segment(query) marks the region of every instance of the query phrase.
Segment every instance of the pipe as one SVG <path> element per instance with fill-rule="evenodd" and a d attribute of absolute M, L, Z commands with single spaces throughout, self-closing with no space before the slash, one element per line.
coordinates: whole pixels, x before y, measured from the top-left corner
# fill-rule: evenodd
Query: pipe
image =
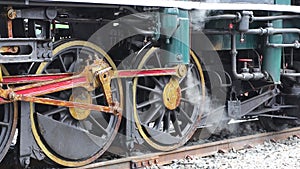
<path fill-rule="evenodd" d="M 290 33 L 296 33 L 300 34 L 300 29 L 296 28 L 259 28 L 257 29 L 250 29 L 247 31 L 243 33 L 248 34 L 252 34 L 265 35 L 263 34 L 271 35 L 275 34 Z M 233 33 L 232 31 L 221 29 L 223 30 L 211 29 L 205 29 L 201 31 L 206 34 L 231 34 Z"/>
<path fill-rule="evenodd" d="M 276 34 L 289 33 L 296 33 L 300 34 L 300 29 L 294 28 L 272 28 L 268 27 L 270 28 L 264 28 L 254 29 L 250 29 L 246 32 L 244 33 L 249 34 L 254 34 L 265 35 L 263 34 L 272 35 Z"/>
<path fill-rule="evenodd" d="M 300 73 L 282 73 L 281 76 L 294 77 L 300 77 Z"/>
<path fill-rule="evenodd" d="M 205 21 L 218 20 L 224 19 L 227 20 L 237 20 L 235 21 L 239 22 L 241 18 L 241 14 L 239 13 L 235 14 L 237 15 L 231 14 L 217 15 L 213 16 L 209 16 L 205 18 Z"/>
<path fill-rule="evenodd" d="M 277 48 L 282 47 L 289 47 L 300 48 L 300 46 L 299 42 L 294 42 L 296 43 L 288 44 L 279 44 L 267 43 L 266 46 L 271 47 Z"/>
<path fill-rule="evenodd" d="M 300 48 L 300 44 L 298 40 L 295 40 L 295 42 L 290 44 L 282 44 L 270 43 L 269 40 L 269 36 L 267 36 L 266 41 L 266 46 L 271 47 L 277 48 L 282 47 L 287 47 Z"/>
<path fill-rule="evenodd" d="M 250 18 L 253 19 L 250 21 L 267 21 L 272 20 L 287 19 L 293 19 L 300 18 L 300 15 L 280 15 L 276 16 L 271 16 L 255 17 Z"/>
<path fill-rule="evenodd" d="M 300 29 L 294 28 L 266 28 L 266 29 L 268 33 L 268 35 L 278 34 L 285 33 L 296 33 L 300 34 Z"/>
<path fill-rule="evenodd" d="M 237 66 L 236 62 L 237 52 L 238 54 L 236 47 L 236 35 L 234 32 L 231 36 L 231 48 L 232 64 L 232 71 L 233 75 L 236 79 L 245 80 L 252 80 L 250 79 L 256 80 L 261 79 L 266 77 L 268 76 L 263 73 L 259 72 L 249 73 L 237 73 Z"/>
<path fill-rule="evenodd" d="M 276 16 L 251 16 L 250 20 L 251 22 L 256 21 L 267 21 L 283 19 L 295 19 L 300 18 L 300 15 L 280 15 Z M 242 15 L 238 12 L 236 15 L 232 14 L 225 14 L 221 15 L 209 16 L 206 18 L 205 17 L 205 21 L 215 20 L 219 20 L 223 19 L 228 20 L 236 20 L 236 22 L 239 22 L 241 19 Z"/>
<path fill-rule="evenodd" d="M 226 34 L 231 34 L 232 32 L 227 30 L 223 30 L 211 29 L 205 29 L 201 31 L 205 34 L 223 35 Z"/>

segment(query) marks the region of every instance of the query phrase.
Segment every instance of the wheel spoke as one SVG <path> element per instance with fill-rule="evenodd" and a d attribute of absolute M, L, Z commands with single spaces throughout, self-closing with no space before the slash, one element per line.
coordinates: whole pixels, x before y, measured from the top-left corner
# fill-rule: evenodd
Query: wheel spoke
<path fill-rule="evenodd" d="M 181 88 L 181 92 L 183 92 L 189 89 L 191 89 L 197 86 L 201 86 L 201 83 L 199 82 L 197 83 L 196 83 L 192 85 L 190 85 L 182 89 Z"/>
<path fill-rule="evenodd" d="M 47 74 L 49 74 L 49 73 L 45 68 L 44 72 Z"/>
<path fill-rule="evenodd" d="M 185 98 L 181 98 L 181 101 L 192 105 L 198 104 L 195 102 L 193 102 Z"/>
<path fill-rule="evenodd" d="M 62 58 L 61 55 L 58 55 L 60 62 L 64 70 L 64 72 L 67 72 L 67 70 Z"/>
<path fill-rule="evenodd" d="M 155 125 L 156 130 L 159 130 L 160 129 L 163 118 L 166 112 L 164 111 L 162 111 L 160 118 L 159 118 L 156 120 L 154 125 Z"/>
<path fill-rule="evenodd" d="M 141 103 L 137 105 L 137 109 L 144 107 L 159 101 L 161 100 L 161 98 L 157 98 L 155 99 L 146 101 Z"/>
<path fill-rule="evenodd" d="M 162 105 L 160 105 L 152 112 L 153 111 L 149 112 L 151 111 L 145 112 L 143 113 L 146 113 L 144 120 L 143 120 L 145 124 L 149 123 L 153 118 L 159 111 L 160 109 L 161 111 Z"/>
<path fill-rule="evenodd" d="M 104 93 L 100 93 L 100 94 L 93 96 L 92 95 L 92 99 L 96 99 L 102 97 L 104 97 Z M 117 92 L 117 89 L 115 88 L 111 90 L 111 93 L 113 93 Z"/>
<path fill-rule="evenodd" d="M 78 62 L 80 54 L 80 49 L 78 48 L 76 48 L 76 59 Z"/>
<path fill-rule="evenodd" d="M 165 88 L 164 87 L 164 84 L 158 80 L 155 76 L 151 76 L 151 78 L 156 82 L 154 83 L 158 84 L 161 89 Z M 149 69 L 149 67 L 145 65 L 144 67 L 145 69 Z"/>
<path fill-rule="evenodd" d="M 170 117 L 171 111 L 168 110 L 166 114 L 165 118 L 163 122 L 164 122 L 164 128 L 163 126 L 164 132 L 165 130 L 168 134 L 170 131 Z"/>
<path fill-rule="evenodd" d="M 103 127 L 103 126 L 99 124 L 97 120 L 92 116 L 90 115 L 88 118 L 92 120 L 92 122 L 96 124 L 98 128 L 99 129 L 105 133 L 107 135 L 108 135 L 108 131 L 104 128 Z"/>
<path fill-rule="evenodd" d="M 67 114 L 66 112 L 64 115 L 60 120 L 60 122 L 64 122 L 69 116 L 68 112 Z"/>
<path fill-rule="evenodd" d="M 157 60 L 159 67 L 160 68 L 162 68 L 162 64 L 161 63 L 158 55 L 156 51 L 155 53 L 155 56 Z"/>
<path fill-rule="evenodd" d="M 57 107 L 59 108 L 52 109 L 43 113 L 43 115 L 48 116 L 50 116 L 60 112 L 68 110 L 67 109 L 67 107 Z"/>
<path fill-rule="evenodd" d="M 93 98 L 91 99 L 96 99 L 104 96 L 104 93 L 99 94 L 91 97 Z"/>
<path fill-rule="evenodd" d="M 0 126 L 9 126 L 9 123 L 5 122 L 0 122 Z"/>
<path fill-rule="evenodd" d="M 181 110 L 179 111 L 180 115 L 181 115 L 189 122 L 187 123 L 191 123 L 192 125 L 193 122 L 186 112 L 181 108 L 183 107 L 178 108 Z"/>
<path fill-rule="evenodd" d="M 175 130 L 177 134 L 181 137 L 183 136 L 182 133 L 179 123 L 177 116 L 174 111 L 171 116 L 171 119 Z"/>
<path fill-rule="evenodd" d="M 157 83 L 162 90 L 164 86 L 162 83 L 162 82 L 159 81 L 156 77 L 152 76 L 151 77 L 156 83 L 156 85 Z"/>
<path fill-rule="evenodd" d="M 61 100 L 61 98 L 51 95 L 44 95 L 45 98 L 48 98 L 57 100 Z"/>
<path fill-rule="evenodd" d="M 156 90 L 149 87 L 148 87 L 141 85 L 137 85 L 137 87 L 142 89 L 146 90 L 159 94 L 161 94 L 161 90 Z"/>
<path fill-rule="evenodd" d="M 75 62 L 73 62 L 70 66 L 68 70 L 66 71 L 69 72 L 73 72 L 73 71 L 75 68 Z"/>

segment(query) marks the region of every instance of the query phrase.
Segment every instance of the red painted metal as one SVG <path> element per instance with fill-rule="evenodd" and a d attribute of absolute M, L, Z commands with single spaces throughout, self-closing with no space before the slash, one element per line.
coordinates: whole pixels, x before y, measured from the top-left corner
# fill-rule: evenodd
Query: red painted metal
<path fill-rule="evenodd" d="M 18 84 L 31 83 L 47 81 L 55 80 L 63 78 L 72 76 L 74 74 L 70 73 L 64 73 L 60 74 L 55 74 L 39 75 L 35 75 L 11 76 L 5 76 L 4 75 L 2 84 Z"/>
<path fill-rule="evenodd" d="M 243 59 L 238 59 L 239 62 L 252 62 L 254 60 L 250 59 L 242 58 Z"/>
<path fill-rule="evenodd" d="M 42 95 L 59 91 L 64 90 L 70 88 L 79 87 L 77 86 L 83 85 L 87 83 L 87 79 L 84 77 L 79 77 L 79 78 L 63 81 L 57 82 L 39 86 L 35 86 L 31 88 L 22 89 L 14 92 L 19 95 L 32 96 L 38 96 Z"/>
<path fill-rule="evenodd" d="M 167 69 L 157 69 L 141 70 L 121 70 L 117 71 L 116 75 L 114 76 L 117 77 L 121 78 L 124 77 L 133 77 L 150 76 L 155 76 L 172 75 L 177 75 L 177 68 L 171 68 Z"/>
<path fill-rule="evenodd" d="M 15 76 L 7 76 L 3 78 L 3 84 L 11 84 L 34 83 L 29 85 L 20 86 L 15 88 L 2 90 L 3 94 L 0 99 L 0 104 L 2 104 L 19 100 L 27 101 L 31 101 L 44 104 L 51 104 L 49 105 L 57 104 L 62 106 L 71 107 L 78 107 L 87 108 L 87 106 L 91 106 L 90 109 L 95 110 L 101 110 L 105 112 L 111 112 L 111 109 L 108 107 L 102 106 L 92 106 L 88 104 L 73 103 L 69 101 L 65 101 L 57 100 L 46 98 L 39 98 L 35 97 L 47 94 L 84 86 L 88 87 L 90 86 L 90 82 L 87 76 L 90 76 L 90 74 L 86 72 L 85 74 L 84 72 L 79 75 L 75 75 L 67 73 L 57 74 L 37 75 Z M 134 70 L 126 70 L 114 71 L 113 78 L 119 77 L 121 78 L 128 77 L 156 76 L 173 75 L 178 75 L 178 67 L 173 68 L 150 69 Z"/>

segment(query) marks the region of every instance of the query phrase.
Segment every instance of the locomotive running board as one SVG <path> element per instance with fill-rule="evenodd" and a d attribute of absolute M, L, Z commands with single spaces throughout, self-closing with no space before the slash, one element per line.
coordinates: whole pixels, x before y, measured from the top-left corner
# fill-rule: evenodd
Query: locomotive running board
<path fill-rule="evenodd" d="M 196 9 L 201 10 L 253 10 L 268 11 L 287 12 L 300 13 L 300 6 L 283 5 L 263 4 L 239 3 L 216 3 L 194 2 L 189 1 L 159 0 L 140 0 L 136 1 L 128 0 L 116 0 L 112 1 L 106 0 L 96 0 L 98 1 L 92 0 L 28 0 L 21 2 L 25 5 L 37 5 L 42 4 L 50 6 L 64 6 L 66 2 L 70 8 L 73 4 L 74 6 L 83 5 L 81 6 L 89 5 L 92 7 L 101 7 L 101 5 L 132 5 L 137 6 L 160 7 L 172 7 L 190 10 Z M 9 1 L 1 1 L 0 4 L 13 4 L 13 2 Z"/>

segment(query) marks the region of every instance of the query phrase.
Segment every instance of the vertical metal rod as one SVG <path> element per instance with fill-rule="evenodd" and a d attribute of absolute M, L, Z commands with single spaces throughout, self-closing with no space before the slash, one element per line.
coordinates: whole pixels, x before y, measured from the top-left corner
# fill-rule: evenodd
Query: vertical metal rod
<path fill-rule="evenodd" d="M 12 28 L 13 30 L 12 20 L 8 19 L 7 22 L 8 34 L 8 38 L 13 38 L 13 33 Z"/>

